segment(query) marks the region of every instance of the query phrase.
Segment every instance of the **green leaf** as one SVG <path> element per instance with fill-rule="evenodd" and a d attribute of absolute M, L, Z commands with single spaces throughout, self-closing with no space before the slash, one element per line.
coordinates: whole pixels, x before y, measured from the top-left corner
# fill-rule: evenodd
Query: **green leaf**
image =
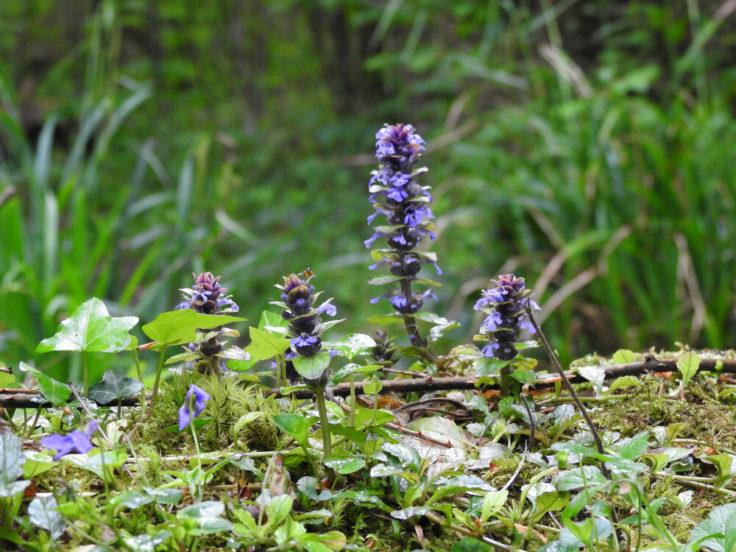
<path fill-rule="evenodd" d="M 481 519 L 484 523 L 489 520 L 491 516 L 499 512 L 505 503 L 508 497 L 508 491 L 504 490 L 488 492 L 483 499 L 481 510 Z"/>
<path fill-rule="evenodd" d="M 265 506 L 265 510 L 268 520 L 267 527 L 277 527 L 285 520 L 291 511 L 293 504 L 293 498 L 288 495 L 280 495 L 272 498 Z"/>
<path fill-rule="evenodd" d="M 682 376 L 682 385 L 685 386 L 694 376 L 697 372 L 699 368 L 701 360 L 700 357 L 696 353 L 691 351 L 684 354 L 677 360 L 677 367 Z"/>
<path fill-rule="evenodd" d="M 37 381 L 43 397 L 55 406 L 66 403 L 71 395 L 71 390 L 69 386 L 52 378 L 31 365 L 21 362 L 19 366 L 19 369 L 32 375 Z"/>
<path fill-rule="evenodd" d="M 626 364 L 636 362 L 638 358 L 638 355 L 632 351 L 627 349 L 620 349 L 615 352 L 612 357 L 612 361 L 616 364 Z"/>
<path fill-rule="evenodd" d="M 471 537 L 465 537 L 456 542 L 452 547 L 451 552 L 491 552 L 493 549 L 490 545 Z"/>
<path fill-rule="evenodd" d="M 365 462 L 362 458 L 355 456 L 333 456 L 324 461 L 325 465 L 334 470 L 339 474 L 345 475 L 357 472 L 365 466 Z"/>
<path fill-rule="evenodd" d="M 706 519 L 694 528 L 691 533 L 690 544 L 698 543 L 698 549 L 705 548 L 714 552 L 732 552 L 736 544 L 736 503 L 730 503 L 716 508 L 711 511 Z"/>
<path fill-rule="evenodd" d="M 299 444 L 305 444 L 307 441 L 311 424 L 304 416 L 297 414 L 281 414 L 273 417 L 273 420 L 276 426 L 293 437 Z"/>
<path fill-rule="evenodd" d="M 38 496 L 31 501 L 28 507 L 28 513 L 31 523 L 35 526 L 45 530 L 50 534 L 53 539 L 58 539 L 64 532 L 66 528 L 66 524 L 63 518 L 56 509 L 57 505 L 56 499 L 52 496 Z"/>
<path fill-rule="evenodd" d="M 622 457 L 629 460 L 634 460 L 638 458 L 647 450 L 648 445 L 649 431 L 642 431 L 618 446 L 618 454 Z"/>
<path fill-rule="evenodd" d="M 251 360 L 257 361 L 270 359 L 276 356 L 283 355 L 290 345 L 289 340 L 279 335 L 276 335 L 266 330 L 253 327 L 249 327 L 249 332 L 251 343 L 244 349 L 250 354 Z"/>
<path fill-rule="evenodd" d="M 223 503 L 218 501 L 204 501 L 185 507 L 178 512 L 176 517 L 180 519 L 197 519 L 211 517 L 220 517 L 224 512 L 225 508 Z"/>
<path fill-rule="evenodd" d="M 23 466 L 25 459 L 21 451 L 21 443 L 19 438 L 14 434 L 9 431 L 2 431 L 0 434 L 0 497 L 12 497 L 23 491 L 30 483 L 30 481 L 17 481 L 23 474 Z"/>
<path fill-rule="evenodd" d="M 35 350 L 39 353 L 54 351 L 78 351 L 112 353 L 132 348 L 136 345 L 136 338 L 128 333 L 138 322 L 138 317 L 111 317 L 105 305 L 100 299 L 93 298 L 78 307 L 74 312 L 71 317 L 61 322 L 55 335 L 42 341 Z"/>
<path fill-rule="evenodd" d="M 453 445 L 464 449 L 467 445 L 468 441 L 463 431 L 451 420 L 447 418 L 437 416 L 418 419 L 408 424 L 409 428 L 414 430 L 432 434 L 437 438 L 444 441 L 449 440 Z"/>
<path fill-rule="evenodd" d="M 161 313 L 152 321 L 142 327 L 143 332 L 152 340 L 156 342 L 154 348 L 158 350 L 162 348 L 190 343 L 195 340 L 197 330 L 208 330 L 232 323 L 245 321 L 245 319 L 229 315 L 213 315 L 199 313 L 190 309 L 181 309 Z"/>
<path fill-rule="evenodd" d="M 336 350 L 349 359 L 352 359 L 357 356 L 370 352 L 372 348 L 376 346 L 375 341 L 370 336 L 360 333 L 352 334 L 336 342 L 326 342 L 323 344 L 325 349 L 330 350 Z"/>
<path fill-rule="evenodd" d="M 105 405 L 137 395 L 144 388 L 144 384 L 138 380 L 133 378 L 120 376 L 112 370 L 109 370 L 104 373 L 102 381 L 92 386 L 89 390 L 88 397 L 94 401 L 101 405 Z"/>
<path fill-rule="evenodd" d="M 635 376 L 625 376 L 614 379 L 609 388 L 609 393 L 612 393 L 617 390 L 626 388 L 639 386 L 641 384 L 641 380 Z"/>
<path fill-rule="evenodd" d="M 311 357 L 306 357 L 298 355 L 292 360 L 294 367 L 298 374 L 306 380 L 316 381 L 320 379 L 324 372 L 328 369 L 331 358 L 328 352 L 322 351 Z"/>
<path fill-rule="evenodd" d="M 44 452 L 31 450 L 24 451 L 25 461 L 23 465 L 23 477 L 26 479 L 30 479 L 43 473 L 51 469 L 55 464 L 52 455 Z"/>
<path fill-rule="evenodd" d="M 558 489 L 564 491 L 576 490 L 581 488 L 601 486 L 605 485 L 607 481 L 600 471 L 598 467 L 594 466 L 584 466 L 576 468 L 560 473 L 557 483 Z"/>
<path fill-rule="evenodd" d="M 71 463 L 96 475 L 102 479 L 106 479 L 110 480 L 113 476 L 113 470 L 123 465 L 128 456 L 124 448 L 119 448 L 114 450 L 102 452 L 95 454 L 90 453 L 86 454 L 71 454 L 64 457 L 63 460 Z"/>

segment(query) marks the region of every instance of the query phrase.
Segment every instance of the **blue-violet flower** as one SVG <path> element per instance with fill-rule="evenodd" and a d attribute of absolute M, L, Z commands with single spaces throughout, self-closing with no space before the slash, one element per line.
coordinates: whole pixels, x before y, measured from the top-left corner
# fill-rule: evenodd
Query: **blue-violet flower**
<path fill-rule="evenodd" d="M 492 286 L 482 292 L 482 296 L 474 305 L 475 310 L 482 311 L 487 315 L 481 324 L 479 339 L 489 342 L 482 349 L 484 356 L 497 358 L 501 360 L 510 360 L 517 356 L 518 352 L 515 345 L 522 331 L 534 334 L 535 330 L 526 312 L 527 305 L 534 310 L 539 310 L 538 306 L 530 297 L 532 292 L 526 288 L 524 278 L 518 277 L 512 274 L 499 275 L 498 280 L 492 280 Z"/>
<path fill-rule="evenodd" d="M 191 424 L 194 418 L 198 417 L 203 411 L 210 396 L 202 389 L 191 383 L 183 403 L 178 412 L 179 431 L 181 431 Z"/>
<path fill-rule="evenodd" d="M 53 459 L 58 460 L 68 454 L 73 453 L 85 454 L 93 448 L 91 441 L 91 437 L 99 428 L 97 421 L 90 421 L 84 430 L 75 430 L 65 435 L 59 434 L 54 434 L 44 437 L 40 441 L 42 446 L 46 448 L 55 450 L 56 453 Z"/>
<path fill-rule="evenodd" d="M 439 274 L 435 253 L 416 251 L 417 246 L 425 237 L 436 238 L 432 229 L 433 214 L 430 206 L 432 199 L 428 186 L 421 186 L 415 178 L 425 172 L 426 168 L 415 169 L 414 165 L 425 150 L 424 141 L 410 124 L 385 125 L 377 132 L 375 155 L 381 165 L 379 169 L 372 172 L 369 184 L 369 197 L 375 211 L 367 220 L 371 225 L 377 216 L 386 217 L 387 226 L 376 226 L 374 234 L 364 243 L 369 249 L 377 239 L 384 238 L 389 248 L 372 251 L 377 261 L 370 268 L 386 265 L 392 274 L 410 282 L 415 279 L 423 263 L 432 263 Z M 385 294 L 377 299 L 388 298 L 396 311 L 403 314 L 415 314 L 429 294 L 412 295 L 405 283 L 400 294 Z"/>

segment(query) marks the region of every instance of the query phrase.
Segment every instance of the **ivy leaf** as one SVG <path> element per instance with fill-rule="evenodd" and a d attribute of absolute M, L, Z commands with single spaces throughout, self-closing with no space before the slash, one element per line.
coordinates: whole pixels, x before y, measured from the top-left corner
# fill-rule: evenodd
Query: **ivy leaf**
<path fill-rule="evenodd" d="M 295 369 L 300 376 L 309 381 L 315 381 L 320 379 L 322 375 L 329 366 L 331 358 L 328 352 L 322 351 L 311 357 L 297 356 L 292 360 Z"/>
<path fill-rule="evenodd" d="M 136 379 L 128 377 L 123 377 L 111 370 L 107 370 L 103 376 L 102 381 L 92 386 L 89 390 L 88 397 L 102 406 L 110 403 L 131 397 L 138 394 L 143 389 L 144 384 Z"/>
<path fill-rule="evenodd" d="M 250 327 L 249 332 L 251 342 L 245 349 L 250 355 L 251 360 L 255 361 L 266 360 L 283 354 L 290 346 L 289 341 L 285 338 L 260 328 Z"/>
<path fill-rule="evenodd" d="M 129 334 L 129 330 L 137 324 L 139 319 L 133 316 L 121 317 L 111 317 L 105 305 L 100 299 L 92 298 L 78 307 L 74 312 L 71 317 L 61 322 L 55 335 L 42 341 L 36 348 L 36 352 L 41 353 L 53 351 L 76 351 L 114 353 L 134 347 L 137 342 L 136 338 Z"/>
<path fill-rule="evenodd" d="M 43 397 L 55 406 L 66 403 L 71 395 L 71 390 L 69 386 L 52 378 L 31 365 L 21 362 L 19 366 L 19 369 L 32 375 L 37 381 Z"/>
<path fill-rule="evenodd" d="M 66 524 L 63 518 L 58 512 L 56 499 L 52 496 L 38 496 L 30 502 L 28 509 L 29 518 L 32 524 L 47 531 L 53 539 L 58 539 L 64 532 L 66 528 Z"/>
<path fill-rule="evenodd" d="M 160 350 L 167 347 L 186 344 L 195 340 L 197 330 L 205 330 L 217 328 L 227 324 L 244 321 L 245 319 L 229 315 L 213 315 L 199 313 L 190 309 L 181 309 L 162 313 L 149 323 L 142 327 L 143 332 L 156 343 L 153 349 Z"/>

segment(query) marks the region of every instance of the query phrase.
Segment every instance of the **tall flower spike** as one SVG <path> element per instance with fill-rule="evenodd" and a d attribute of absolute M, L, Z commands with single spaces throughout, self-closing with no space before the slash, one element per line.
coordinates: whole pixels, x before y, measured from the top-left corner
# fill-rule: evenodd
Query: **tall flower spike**
<path fill-rule="evenodd" d="M 283 308 L 282 317 L 289 322 L 289 329 L 291 349 L 291 357 L 297 354 L 304 356 L 314 356 L 322 349 L 322 342 L 320 337 L 321 329 L 321 316 L 325 314 L 331 317 L 336 316 L 336 308 L 329 299 L 316 306 L 314 305 L 322 292 L 315 292 L 314 287 L 310 282 L 315 274 L 308 269 L 300 274 L 292 274 L 285 276 L 283 285 L 275 286 L 281 290 L 281 301 L 275 304 Z"/>
<path fill-rule="evenodd" d="M 422 186 L 415 180 L 419 175 L 426 172 L 426 168 L 415 169 L 414 165 L 425 150 L 424 141 L 411 124 L 401 124 L 385 125 L 377 132 L 375 155 L 381 165 L 379 169 L 372 172 L 369 184 L 369 197 L 375 211 L 368 219 L 369 225 L 379 216 L 385 217 L 387 224 L 377 226 L 372 236 L 364 243 L 369 249 L 377 239 L 385 239 L 389 248 L 373 250 L 372 254 L 376 261 L 370 268 L 386 265 L 392 274 L 401 278 L 401 289 L 393 294 L 389 293 L 376 298 L 373 302 L 387 297 L 396 311 L 406 316 L 416 313 L 422 306 L 425 299 L 433 295 L 429 293 L 412 293 L 411 284 L 425 263 L 433 264 L 439 275 L 435 253 L 415 251 L 421 241 L 428 236 L 433 239 L 432 223 L 434 216 L 430 206 L 432 199 L 428 186 Z M 415 333 L 412 341 L 421 339 Z"/>
<path fill-rule="evenodd" d="M 477 339 L 488 342 L 482 349 L 484 356 L 504 360 L 511 360 L 517 356 L 516 344 L 522 331 L 534 334 L 535 330 L 525 311 L 528 304 L 534 311 L 539 309 L 538 305 L 530 298 L 532 292 L 526 288 L 524 278 L 518 277 L 512 274 L 499 275 L 497 280 L 491 280 L 492 286 L 482 292 L 482 297 L 474 304 L 474 309 L 483 312 L 487 315 L 480 327 L 480 334 Z"/>

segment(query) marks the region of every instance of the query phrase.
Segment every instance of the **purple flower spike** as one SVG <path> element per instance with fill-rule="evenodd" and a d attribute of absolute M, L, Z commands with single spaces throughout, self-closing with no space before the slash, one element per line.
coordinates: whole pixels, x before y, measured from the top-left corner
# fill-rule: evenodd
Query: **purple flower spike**
<path fill-rule="evenodd" d="M 384 238 L 391 249 L 374 252 L 379 257 L 371 269 L 382 264 L 388 265 L 392 274 L 408 281 L 415 280 L 422 264 L 433 264 L 439 275 L 441 271 L 432 255 L 419 255 L 414 251 L 425 237 L 436 238 L 432 228 L 433 214 L 430 206 L 432 197 L 427 186 L 420 185 L 415 179 L 427 169 L 415 169 L 414 165 L 425 150 L 425 143 L 411 124 L 384 125 L 376 134 L 375 156 L 381 164 L 380 169 L 372 171 L 369 183 L 369 198 L 376 212 L 367 219 L 370 225 L 379 213 L 387 218 L 387 226 L 379 226 L 371 237 L 364 242 L 369 249 L 377 239 Z M 406 315 L 415 314 L 422 305 L 422 298 L 407 296 L 403 298 L 396 296 L 390 299 L 396 312 Z"/>
<path fill-rule="evenodd" d="M 511 274 L 500 275 L 497 280 L 491 282 L 493 286 L 483 291 L 481 297 L 475 304 L 474 308 L 483 312 L 487 315 L 480 327 L 481 337 L 490 342 L 481 350 L 485 357 L 496 357 L 501 360 L 510 360 L 518 355 L 515 345 L 522 331 L 535 334 L 534 328 L 526 312 L 526 308 L 539 309 L 538 305 L 530 299 L 531 291 L 526 288 L 524 279 Z"/>
<path fill-rule="evenodd" d="M 191 424 L 194 418 L 198 417 L 204 409 L 210 397 L 205 391 L 193 384 L 191 384 L 186 394 L 184 402 L 178 411 L 179 427 L 179 431 L 181 431 Z"/>
<path fill-rule="evenodd" d="M 194 286 L 190 289 L 182 289 L 182 295 L 185 300 L 177 305 L 174 309 L 191 309 L 204 314 L 220 314 L 228 312 L 238 312 L 239 308 L 237 304 L 226 293 L 227 289 L 221 286 L 220 281 L 221 276 L 214 276 L 211 272 L 206 272 L 198 275 L 194 274 Z"/>
<path fill-rule="evenodd" d="M 52 459 L 57 460 L 69 454 L 74 453 L 85 454 L 93 448 L 91 441 L 91 437 L 99 428 L 97 422 L 93 421 L 87 425 L 86 430 L 75 430 L 66 435 L 54 434 L 44 437 L 40 441 L 42 446 L 46 448 L 55 450 L 56 454 Z"/>

